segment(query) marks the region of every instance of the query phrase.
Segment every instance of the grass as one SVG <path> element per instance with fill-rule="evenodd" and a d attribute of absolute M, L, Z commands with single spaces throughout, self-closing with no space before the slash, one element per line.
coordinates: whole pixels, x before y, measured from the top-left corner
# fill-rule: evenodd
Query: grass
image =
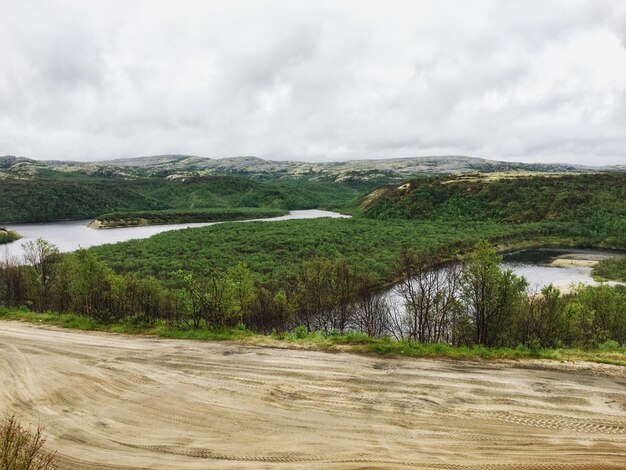
<path fill-rule="evenodd" d="M 164 322 L 157 322 L 150 326 L 136 325 L 131 322 L 110 324 L 102 323 L 73 313 L 36 313 L 25 310 L 13 310 L 0 307 L 0 320 L 7 320 L 49 325 L 64 328 L 125 334 L 152 335 L 164 338 L 209 341 L 234 341 L 254 345 L 278 348 L 292 348 L 393 356 L 404 356 L 418 358 L 445 358 L 457 360 L 505 360 L 536 359 L 562 361 L 581 361 L 626 366 L 626 347 L 620 347 L 617 343 L 605 344 L 595 349 L 560 348 L 556 349 L 532 348 L 521 345 L 516 348 L 487 348 L 483 346 L 457 347 L 439 343 L 431 344 L 423 344 L 406 340 L 400 341 L 389 338 L 373 338 L 358 332 L 349 332 L 342 335 L 335 333 L 307 332 L 305 328 L 300 327 L 289 333 L 266 335 L 258 334 L 244 328 L 228 328 L 217 330 L 203 328 L 177 327 Z"/>

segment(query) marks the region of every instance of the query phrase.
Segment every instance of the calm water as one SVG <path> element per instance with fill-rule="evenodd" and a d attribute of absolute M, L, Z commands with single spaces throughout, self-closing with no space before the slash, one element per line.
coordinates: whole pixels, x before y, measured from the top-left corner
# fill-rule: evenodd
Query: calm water
<path fill-rule="evenodd" d="M 6 225 L 9 229 L 17 231 L 23 238 L 18 241 L 0 246 L 0 255 L 23 257 L 23 243 L 40 238 L 42 238 L 58 246 L 62 252 L 66 252 L 98 245 L 121 242 L 133 239 L 140 239 L 147 238 L 162 232 L 186 228 L 207 226 L 225 222 L 201 223 L 195 223 L 102 229 L 92 229 L 87 226 L 92 220 L 75 221 L 35 224 L 20 224 Z M 341 218 L 350 217 L 335 212 L 318 210 L 295 210 L 284 216 L 256 220 L 268 222 L 275 221 L 297 219 L 307 219 L 327 217 L 334 218 Z"/>
<path fill-rule="evenodd" d="M 598 285 L 591 276 L 592 268 L 587 266 L 556 266 L 550 263 L 557 259 L 581 259 L 595 261 L 616 256 L 626 256 L 626 253 L 613 252 L 597 250 L 562 249 L 530 249 L 504 254 L 502 268 L 511 270 L 517 275 L 525 277 L 529 284 L 529 291 L 536 291 L 551 284 L 557 287 L 567 287 L 574 284 Z M 396 286 L 386 292 L 388 303 L 398 312 L 403 313 L 405 300 Z M 619 284 L 615 282 L 606 282 L 612 285 Z"/>
<path fill-rule="evenodd" d="M 584 266 L 556 266 L 551 263 L 556 259 L 581 259 L 595 261 L 615 256 L 624 256 L 623 253 L 595 250 L 561 249 L 533 249 L 504 254 L 502 268 L 510 269 L 516 274 L 524 277 L 528 280 L 530 288 L 540 289 L 550 284 L 557 286 L 567 286 L 580 283 L 592 285 L 599 284 L 591 278 L 592 267 Z"/>

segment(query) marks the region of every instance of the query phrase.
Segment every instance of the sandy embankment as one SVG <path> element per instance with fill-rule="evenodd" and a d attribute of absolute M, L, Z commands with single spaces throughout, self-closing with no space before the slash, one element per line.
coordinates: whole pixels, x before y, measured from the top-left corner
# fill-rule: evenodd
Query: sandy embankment
<path fill-rule="evenodd" d="M 598 262 L 597 260 L 583 259 L 578 259 L 556 258 L 551 264 L 555 266 L 562 266 L 567 267 L 574 266 L 591 267 L 595 266 Z"/>
<path fill-rule="evenodd" d="M 222 469 L 249 468 L 344 469 L 387 468 L 581 469 L 626 468 L 626 369 L 615 366 L 545 362 L 488 363 L 401 359 L 254 347 L 228 343 L 202 343 L 60 330 L 0 321 L 0 410 L 16 414 L 24 422 L 45 425 L 50 447 L 58 450 L 62 464 L 71 468 L 209 468 Z"/>

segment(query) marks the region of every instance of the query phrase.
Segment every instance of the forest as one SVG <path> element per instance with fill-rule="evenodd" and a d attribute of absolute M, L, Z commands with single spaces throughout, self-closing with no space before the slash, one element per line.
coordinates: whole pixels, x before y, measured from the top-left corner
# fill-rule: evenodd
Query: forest
<path fill-rule="evenodd" d="M 279 223 L 224 225 L 158 234 L 150 239 L 92 248 L 94 253 L 118 273 L 135 272 L 168 280 L 172 272 L 182 269 L 201 275 L 242 262 L 248 265 L 255 278 L 280 282 L 301 263 L 315 256 L 342 257 L 357 268 L 370 271 L 384 284 L 395 281 L 390 265 L 402 248 L 409 248 L 435 259 L 452 259 L 482 239 L 505 246 L 569 246 L 623 249 L 626 244 L 626 182 L 622 173 L 560 177 L 520 177 L 515 179 L 466 181 L 460 178 L 425 178 L 408 183 L 412 189 L 382 188 L 364 196 L 345 211 L 353 213 L 352 219 L 293 220 Z"/>
<path fill-rule="evenodd" d="M 29 178 L 4 177 L 0 185 L 0 223 L 18 223 L 89 219 L 113 212 L 124 212 L 174 210 L 190 210 L 212 208 L 272 208 L 285 210 L 341 207 L 370 189 L 369 185 L 357 182 L 310 181 L 305 179 L 283 179 L 275 181 L 257 181 L 247 178 L 231 176 L 190 176 L 182 178 L 148 177 L 123 178 L 115 176 L 106 177 L 49 171 Z"/>
<path fill-rule="evenodd" d="M 200 276 L 181 270 L 174 273 L 175 286 L 167 285 L 153 277 L 116 273 L 90 251 L 84 249 L 62 257 L 57 248 L 42 240 L 27 243 L 26 266 L 7 260 L 0 265 L 0 305 L 6 306 L 0 317 L 11 317 L 13 309 L 25 306 L 36 312 L 70 312 L 101 323 L 142 326 L 165 324 L 180 331 L 239 329 L 265 334 L 290 334 L 305 336 L 313 332 L 326 335 L 360 334 L 359 338 L 386 338 L 404 344 L 441 344 L 458 347 L 476 346 L 537 349 L 566 347 L 618 349 L 626 343 L 626 289 L 622 286 L 580 286 L 567 295 L 550 286 L 539 292 L 529 290 L 526 280 L 500 268 L 501 259 L 489 242 L 481 241 L 458 262 L 443 264 L 433 270 L 434 259 L 412 250 L 400 250 L 392 266 L 394 277 L 402 280 L 395 289 L 402 299 L 403 309 L 393 304 L 381 289 L 372 272 L 356 268 L 342 258 L 314 257 L 303 263 L 292 276 L 279 284 L 255 279 L 247 266 L 241 263 Z"/>
<path fill-rule="evenodd" d="M 310 183 L 320 190 L 311 194 L 283 182 L 277 186 L 295 191 L 304 203 L 289 200 L 299 209 L 323 194 L 326 203 L 341 203 L 352 219 L 291 220 L 268 223 L 226 224 L 161 233 L 148 239 L 101 246 L 64 255 L 44 240 L 27 243 L 27 265 L 6 258 L 0 268 L 0 304 L 5 306 L 2 316 L 9 317 L 22 307 L 35 312 L 63 312 L 104 325 L 158 328 L 160 324 L 181 335 L 232 330 L 299 337 L 345 335 L 364 341 L 388 341 L 402 345 L 440 344 L 452 347 L 524 348 L 528 349 L 568 347 L 618 349 L 626 344 L 626 290 L 621 286 L 578 287 L 566 295 L 551 287 L 533 293 L 524 279 L 500 268 L 499 250 L 528 246 L 565 246 L 619 248 L 626 246 L 624 174 L 505 178 L 457 177 L 414 179 L 401 186 L 379 188 L 368 194 L 353 189 L 324 193 L 323 188 L 333 188 L 331 183 Z M 150 198 L 189 203 L 188 183 L 208 198 L 208 184 L 233 206 L 212 209 L 133 211 L 132 217 L 177 217 L 181 214 L 221 214 L 225 217 L 258 214 L 250 201 L 267 201 L 268 187 L 232 177 L 193 181 L 172 186 L 154 182 Z M 609 261 L 596 267 L 596 276 L 611 277 L 622 268 Z M 391 304 L 383 292 L 394 283 L 404 308 Z M 129 215 L 119 211 L 102 218 L 115 221 Z M 240 191 L 232 191 L 233 183 L 241 184 Z M 277 211 L 286 200 L 273 205 Z"/>

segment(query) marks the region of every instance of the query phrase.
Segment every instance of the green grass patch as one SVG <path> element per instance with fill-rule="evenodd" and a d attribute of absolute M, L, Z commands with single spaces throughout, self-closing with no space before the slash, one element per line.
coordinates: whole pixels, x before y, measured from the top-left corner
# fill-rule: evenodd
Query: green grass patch
<path fill-rule="evenodd" d="M 403 356 L 417 358 L 445 358 L 457 360 L 510 360 L 535 359 L 577 362 L 581 361 L 626 366 L 626 348 L 614 342 L 608 342 L 595 349 L 562 348 L 556 349 L 530 348 L 521 345 L 516 348 L 487 348 L 483 346 L 459 347 L 439 343 L 427 344 L 403 340 L 398 341 L 391 338 L 372 338 L 360 332 L 337 333 L 307 332 L 305 328 L 299 327 L 288 333 L 268 335 L 261 335 L 241 327 L 215 330 L 204 328 L 195 329 L 189 326 L 177 327 L 160 321 L 152 325 L 136 325 L 130 322 L 108 324 L 95 321 L 82 316 L 70 313 L 35 313 L 25 310 L 14 310 L 0 307 L 0 320 L 7 320 L 49 325 L 63 328 L 124 334 L 152 335 L 165 338 L 185 340 L 216 341 L 233 341 L 262 346 L 282 348 L 299 348 L 323 351 L 334 351 L 391 356 Z"/>

